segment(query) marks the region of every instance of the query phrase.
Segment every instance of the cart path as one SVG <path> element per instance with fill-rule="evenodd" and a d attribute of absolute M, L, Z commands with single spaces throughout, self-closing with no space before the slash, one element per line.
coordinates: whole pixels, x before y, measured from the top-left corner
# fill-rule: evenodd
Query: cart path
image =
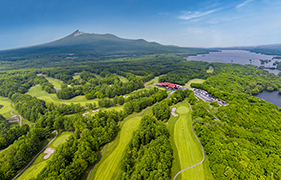
<path fill-rule="evenodd" d="M 89 180 L 90 176 L 91 173 L 95 166 L 100 160 L 104 154 L 106 150 L 106 146 L 105 144 L 104 150 L 102 154 L 99 158 L 95 163 L 89 173 L 87 177 L 87 180 Z"/>

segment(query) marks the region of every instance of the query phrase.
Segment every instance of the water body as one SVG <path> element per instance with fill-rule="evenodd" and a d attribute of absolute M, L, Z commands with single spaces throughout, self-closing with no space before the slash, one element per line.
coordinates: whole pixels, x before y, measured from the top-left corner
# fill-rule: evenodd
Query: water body
<path fill-rule="evenodd" d="M 240 64 L 244 65 L 247 64 L 251 64 L 257 66 L 274 67 L 273 63 L 277 60 L 272 58 L 276 57 L 276 55 L 266 55 L 258 53 L 255 53 L 243 50 L 221 50 L 223 51 L 215 52 L 211 52 L 208 54 L 200 54 L 196 56 L 190 56 L 185 59 L 190 60 L 202 61 L 211 62 L 230 63 Z M 278 74 L 280 72 L 279 70 L 275 70 L 267 69 L 270 73 Z M 271 62 L 261 64 L 260 59 L 265 60 L 271 60 Z"/>
<path fill-rule="evenodd" d="M 196 56 L 190 56 L 185 59 L 190 60 L 192 60 L 209 62 L 230 63 L 243 64 L 241 65 L 251 64 L 257 66 L 274 67 L 273 64 L 277 59 L 273 59 L 273 58 L 278 56 L 272 55 L 267 55 L 241 50 L 221 50 L 223 51 L 215 52 L 211 52 L 208 54 L 200 54 Z M 279 94 L 279 91 L 270 92 L 266 91 L 264 91 L 259 94 L 255 96 L 265 100 L 274 104 L 280 107 L 281 107 L 281 94 Z M 281 71 L 277 70 L 265 69 L 267 70 L 271 73 L 277 74 Z M 261 64 L 260 59 L 266 60 L 270 60 L 272 61 L 264 64 Z"/>
<path fill-rule="evenodd" d="M 277 105 L 277 106 L 281 107 L 281 93 L 280 95 L 279 91 L 267 92 L 269 91 L 264 90 L 264 91 L 257 95 L 255 95 L 255 96 L 265 100 L 272 103 L 273 104 Z"/>

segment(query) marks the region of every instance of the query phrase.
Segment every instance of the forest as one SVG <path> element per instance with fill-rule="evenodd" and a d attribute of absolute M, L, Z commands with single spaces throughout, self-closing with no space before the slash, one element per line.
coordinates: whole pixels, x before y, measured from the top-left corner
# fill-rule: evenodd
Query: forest
<path fill-rule="evenodd" d="M 169 133 L 167 129 L 164 124 L 158 122 L 152 117 L 144 116 L 141 121 L 140 128 L 135 132 L 133 137 L 130 142 L 122 160 L 120 165 L 123 172 L 117 179 L 170 179 L 170 170 L 172 166 L 172 162 L 173 156 L 172 149 L 169 140 Z"/>
<path fill-rule="evenodd" d="M 220 68 L 230 66 L 227 70 L 215 76 L 208 79 L 202 84 L 192 84 L 193 87 L 204 89 L 219 98 L 227 100 L 230 104 L 224 107 L 220 107 L 216 113 L 217 119 L 214 119 L 212 115 L 205 109 L 206 105 L 201 102 L 196 103 L 193 107 L 194 128 L 202 143 L 210 161 L 210 167 L 216 179 L 280 179 L 281 175 L 280 156 L 279 148 L 280 144 L 280 108 L 268 102 L 262 100 L 256 97 L 250 96 L 253 92 L 258 92 L 264 90 L 268 90 L 268 87 L 279 88 L 280 84 L 280 77 L 268 73 L 263 70 L 257 69 L 251 66 L 238 66 L 234 67 L 230 65 L 220 65 Z"/>

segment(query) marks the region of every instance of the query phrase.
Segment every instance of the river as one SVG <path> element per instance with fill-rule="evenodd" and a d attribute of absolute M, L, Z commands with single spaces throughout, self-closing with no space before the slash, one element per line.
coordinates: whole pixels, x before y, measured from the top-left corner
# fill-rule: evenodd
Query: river
<path fill-rule="evenodd" d="M 274 67 L 273 63 L 277 60 L 273 59 L 277 55 L 266 55 L 258 53 L 255 53 L 243 50 L 221 50 L 223 51 L 215 52 L 211 52 L 208 54 L 200 54 L 196 56 L 190 56 L 185 59 L 190 60 L 202 61 L 211 62 L 230 63 L 243 64 L 241 65 L 250 64 L 257 66 Z M 277 70 L 265 69 L 267 70 L 271 73 L 277 74 L 281 71 Z M 260 59 L 270 61 L 270 62 L 262 64 L 261 63 Z"/>

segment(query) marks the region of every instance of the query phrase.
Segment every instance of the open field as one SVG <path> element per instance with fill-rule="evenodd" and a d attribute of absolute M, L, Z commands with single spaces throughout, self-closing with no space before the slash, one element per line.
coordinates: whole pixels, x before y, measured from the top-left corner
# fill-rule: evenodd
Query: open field
<path fill-rule="evenodd" d="M 208 70 L 205 71 L 208 73 L 213 73 L 214 69 L 211 65 Z"/>
<path fill-rule="evenodd" d="M 172 170 L 172 179 L 177 172 L 183 169 L 198 163 L 202 160 L 203 154 L 202 156 L 202 151 L 199 143 L 194 135 L 192 131 L 190 122 L 191 118 L 191 111 L 188 104 L 185 102 L 181 102 L 174 106 L 177 108 L 176 113 L 180 116 L 177 118 L 172 117 L 169 121 L 171 121 L 168 126 L 171 133 L 172 131 L 171 137 L 172 145 L 174 152 L 174 158 Z M 205 180 L 214 179 L 209 168 L 208 161 L 204 161 L 204 163 L 192 168 L 185 171 L 180 174 L 176 179 L 187 179 L 202 180 L 207 179 Z"/>
<path fill-rule="evenodd" d="M 46 155 L 45 153 L 41 153 L 29 167 L 16 179 L 21 180 L 27 180 L 36 177 L 44 168 L 50 160 L 52 157 L 52 155 L 47 159 L 42 158 Z M 58 136 L 55 141 L 50 144 L 47 148 L 51 148 L 55 149 L 57 147 L 61 144 L 65 142 L 66 142 L 67 138 L 73 134 L 74 133 L 68 132 L 64 132 Z"/>
<path fill-rule="evenodd" d="M 61 88 L 61 84 L 63 83 L 61 80 L 55 79 L 51 77 L 45 77 L 50 83 L 54 85 L 54 87 L 60 89 Z"/>
<path fill-rule="evenodd" d="M 6 118 L 10 117 L 11 115 L 12 117 L 11 112 L 13 108 L 12 105 L 12 101 L 10 99 L 3 97 L 0 96 L 0 105 L 4 105 L 3 106 L 0 110 L 0 114 L 1 114 Z"/>
<path fill-rule="evenodd" d="M 200 79 L 193 79 L 191 80 L 187 83 L 186 83 L 184 87 L 191 88 L 190 85 L 193 83 L 202 83 L 206 80 Z"/>
<path fill-rule="evenodd" d="M 141 118 L 145 115 L 151 114 L 151 108 L 150 108 L 145 111 L 143 115 L 135 117 L 129 118 L 122 122 L 121 126 L 121 130 L 118 134 L 118 135 L 114 141 L 108 144 L 106 152 L 99 163 L 96 166 L 93 170 L 90 177 L 91 180 L 96 179 L 100 180 L 105 179 L 103 180 L 113 179 L 120 173 L 119 164 L 121 160 L 128 143 L 129 143 L 133 135 L 133 133 L 139 126 Z"/>

